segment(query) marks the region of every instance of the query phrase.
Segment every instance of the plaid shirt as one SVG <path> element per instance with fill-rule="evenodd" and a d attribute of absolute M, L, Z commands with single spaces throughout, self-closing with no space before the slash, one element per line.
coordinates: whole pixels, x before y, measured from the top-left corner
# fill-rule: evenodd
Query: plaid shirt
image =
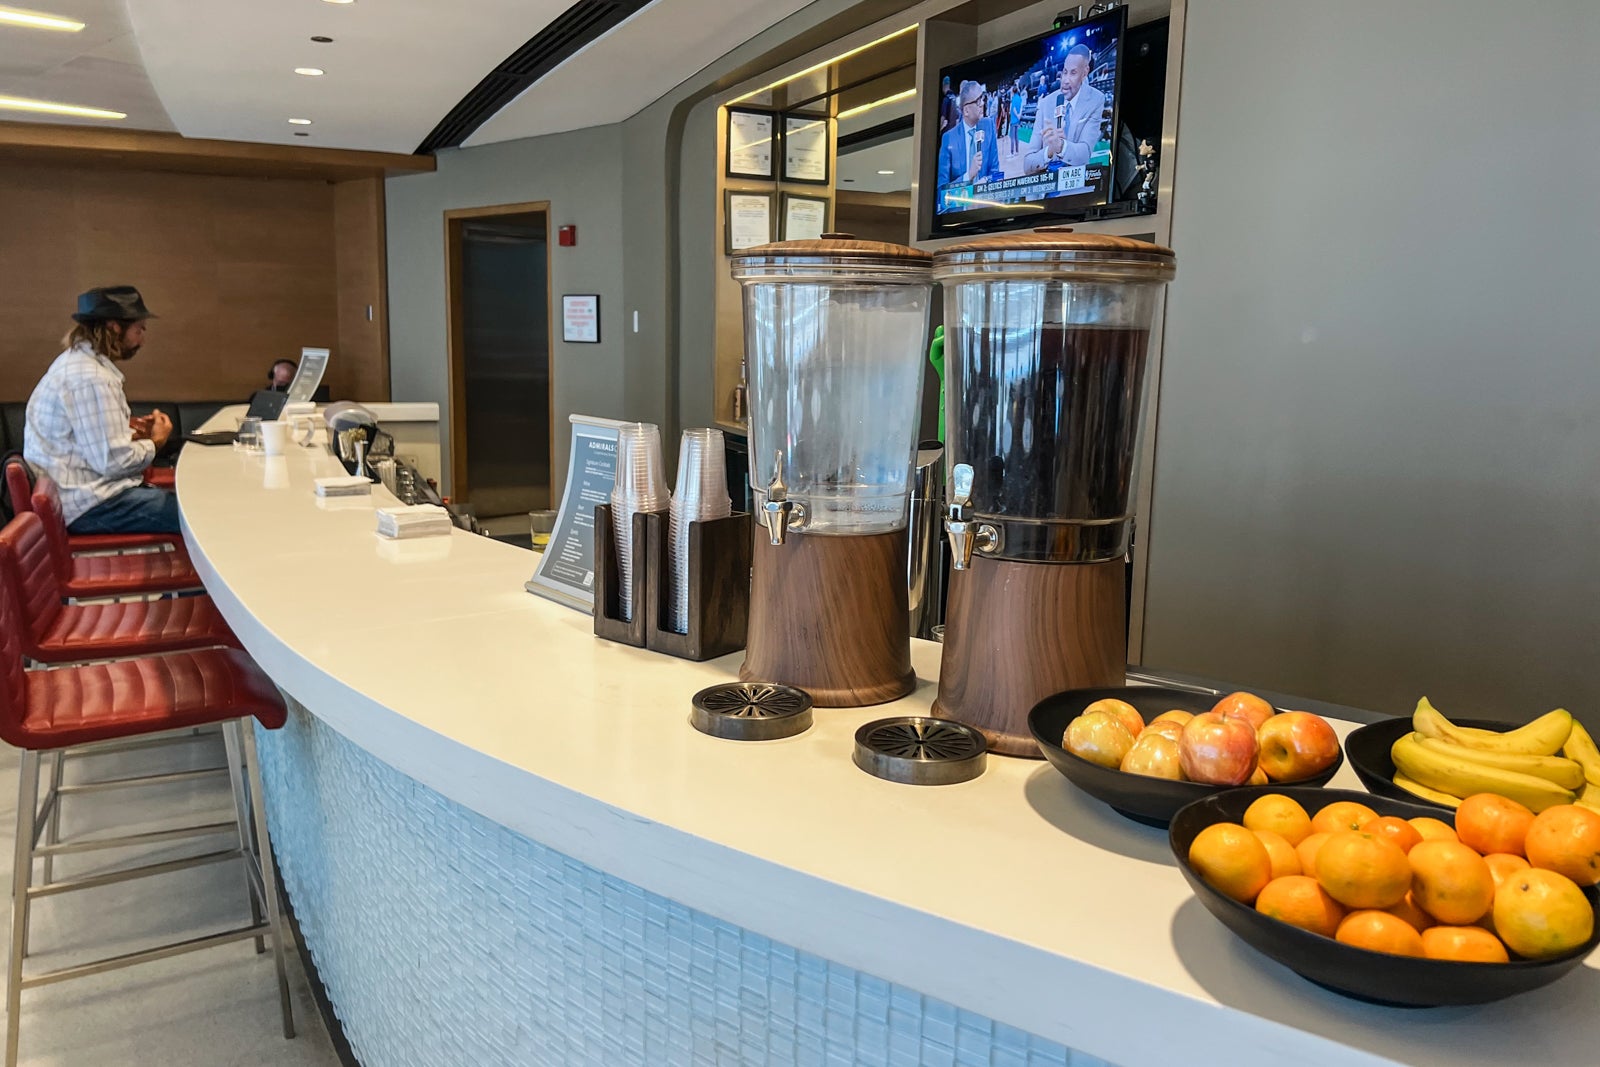
<path fill-rule="evenodd" d="M 58 483 L 65 520 L 69 525 L 97 505 L 142 483 L 142 472 L 153 460 L 157 448 L 151 440 L 134 441 L 129 423 L 130 411 L 123 389 L 124 376 L 112 362 L 81 343 L 57 356 L 34 390 L 27 405 L 24 444 L 25 459 Z"/>

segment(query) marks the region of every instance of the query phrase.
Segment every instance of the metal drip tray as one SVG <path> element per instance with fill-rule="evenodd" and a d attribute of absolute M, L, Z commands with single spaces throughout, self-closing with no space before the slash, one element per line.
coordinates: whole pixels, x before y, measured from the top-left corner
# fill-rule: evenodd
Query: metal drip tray
<path fill-rule="evenodd" d="M 855 735 L 854 763 L 867 773 L 894 782 L 918 785 L 941 785 L 965 782 L 982 774 L 986 766 L 987 743 L 980 731 L 959 722 L 931 717 L 907 716 L 873 721 L 862 726 Z"/>
<path fill-rule="evenodd" d="M 697 692 L 692 699 L 691 723 L 697 730 L 719 738 L 743 741 L 760 741 L 786 738 L 803 732 L 813 724 L 812 698 L 800 689 L 773 683 L 741 682 L 716 685 Z"/>

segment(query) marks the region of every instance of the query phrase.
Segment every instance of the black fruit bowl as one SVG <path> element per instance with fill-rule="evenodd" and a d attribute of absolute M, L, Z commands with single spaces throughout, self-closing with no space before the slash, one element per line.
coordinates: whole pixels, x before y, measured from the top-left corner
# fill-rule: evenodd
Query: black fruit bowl
<path fill-rule="evenodd" d="M 1029 714 L 1029 728 L 1049 762 L 1076 786 L 1133 821 L 1164 829 L 1183 806 L 1227 789 L 1238 788 L 1140 776 L 1102 767 L 1066 751 L 1061 742 L 1068 724 L 1093 702 L 1105 698 L 1121 699 L 1134 706 L 1148 722 L 1167 710 L 1183 710 L 1198 714 L 1211 710 L 1220 697 L 1163 687 L 1134 686 L 1078 689 L 1056 694 L 1040 702 Z M 1316 775 L 1288 784 L 1320 786 L 1328 782 L 1343 764 L 1343 751 L 1333 764 Z"/>
<path fill-rule="evenodd" d="M 1443 961 L 1391 955 L 1354 947 L 1267 917 L 1211 888 L 1190 866 L 1187 855 L 1192 841 L 1204 828 L 1218 822 L 1239 822 L 1248 806 L 1259 797 L 1274 792 L 1294 798 L 1313 816 L 1325 804 L 1345 800 L 1365 804 L 1382 815 L 1438 818 L 1452 823 L 1452 814 L 1432 805 L 1399 801 L 1356 791 L 1266 787 L 1231 790 L 1186 806 L 1172 821 L 1168 839 L 1179 866 L 1205 908 L 1253 948 L 1322 987 L 1365 1001 L 1403 1007 L 1426 1007 L 1488 1003 L 1545 986 L 1577 967 L 1600 942 L 1600 922 L 1585 945 L 1562 956 L 1544 960 L 1516 960 L 1502 964 Z M 1600 892 L 1592 887 L 1583 889 L 1592 906 L 1600 901 Z"/>
<path fill-rule="evenodd" d="M 1388 719 L 1361 727 L 1351 732 L 1345 739 L 1344 746 L 1352 768 L 1371 794 L 1388 798 L 1426 805 L 1437 810 L 1450 810 L 1449 806 L 1436 803 L 1417 796 L 1395 785 L 1393 779 L 1395 768 L 1390 754 L 1393 744 L 1402 737 L 1414 731 L 1411 716 Z M 1462 719 L 1453 721 L 1459 726 L 1505 732 L 1516 729 L 1518 724 L 1486 720 Z"/>

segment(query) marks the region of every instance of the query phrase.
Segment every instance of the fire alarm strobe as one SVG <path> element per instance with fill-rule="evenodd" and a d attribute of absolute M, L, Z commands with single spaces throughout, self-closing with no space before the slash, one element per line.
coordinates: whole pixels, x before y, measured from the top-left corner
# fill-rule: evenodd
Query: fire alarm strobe
<path fill-rule="evenodd" d="M 577 243 L 577 227 L 573 224 L 559 226 L 558 232 L 558 242 L 561 247 L 574 247 Z"/>

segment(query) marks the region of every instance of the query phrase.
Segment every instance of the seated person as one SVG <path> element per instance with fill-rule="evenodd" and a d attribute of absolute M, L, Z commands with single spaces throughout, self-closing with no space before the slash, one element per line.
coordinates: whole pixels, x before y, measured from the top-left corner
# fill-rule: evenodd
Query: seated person
<path fill-rule="evenodd" d="M 74 328 L 61 342 L 67 347 L 51 364 L 30 397 L 26 410 L 24 456 L 35 468 L 53 478 L 60 489 L 64 518 L 71 533 L 179 533 L 177 501 L 172 493 L 142 484 L 143 471 L 172 434 L 172 420 L 160 411 L 139 419 L 132 419 L 124 391 L 124 376 L 117 364 L 133 358 L 142 346 L 150 313 L 137 289 L 129 285 L 92 289 L 79 296 Z"/>
<path fill-rule="evenodd" d="M 274 363 L 269 371 L 267 389 L 276 392 L 287 392 L 297 372 L 298 366 L 293 360 L 281 359 Z"/>

